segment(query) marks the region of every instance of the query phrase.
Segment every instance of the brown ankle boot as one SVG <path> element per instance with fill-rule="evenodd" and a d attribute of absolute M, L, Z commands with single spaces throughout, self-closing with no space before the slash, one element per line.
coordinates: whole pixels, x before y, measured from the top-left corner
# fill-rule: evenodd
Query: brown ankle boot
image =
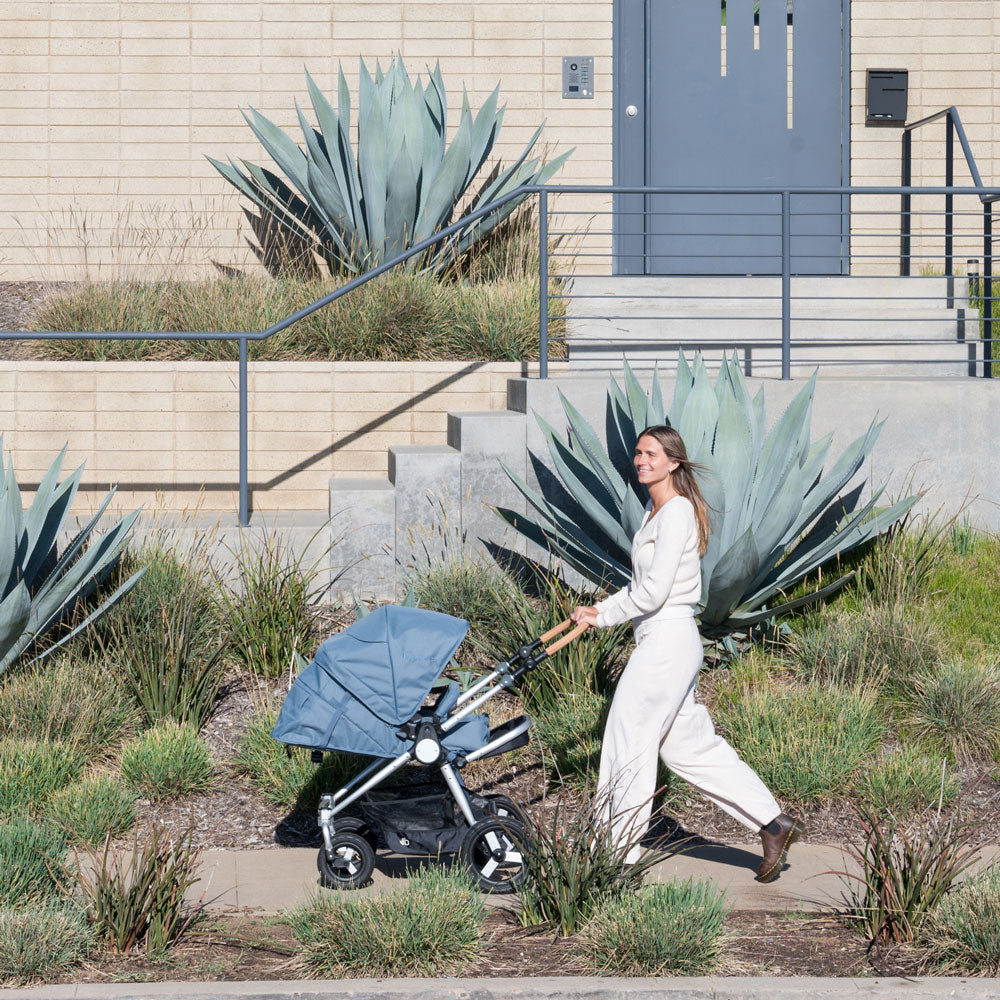
<path fill-rule="evenodd" d="M 783 813 L 760 831 L 763 853 L 763 859 L 757 871 L 757 879 L 765 884 L 775 880 L 781 872 L 788 848 L 803 833 L 803 825 L 800 820 Z"/>

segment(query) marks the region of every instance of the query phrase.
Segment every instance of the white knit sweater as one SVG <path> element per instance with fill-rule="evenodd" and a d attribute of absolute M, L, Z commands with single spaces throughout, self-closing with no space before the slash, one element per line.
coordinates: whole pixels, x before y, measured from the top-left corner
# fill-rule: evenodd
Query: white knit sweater
<path fill-rule="evenodd" d="M 652 502 L 647 504 L 645 517 L 632 542 L 632 579 L 629 585 L 597 604 L 599 626 L 611 626 L 633 618 L 635 624 L 642 622 L 674 619 L 692 614 L 701 597 L 701 578 L 697 523 L 693 506 L 686 497 L 676 496 L 665 503 L 655 516 L 650 516 Z"/>

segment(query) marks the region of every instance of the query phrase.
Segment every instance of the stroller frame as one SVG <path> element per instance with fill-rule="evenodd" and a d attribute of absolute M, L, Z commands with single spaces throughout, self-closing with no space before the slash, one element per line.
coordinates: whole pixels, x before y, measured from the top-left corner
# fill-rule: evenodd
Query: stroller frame
<path fill-rule="evenodd" d="M 546 648 L 545 644 L 571 626 L 569 618 L 518 650 L 512 657 L 497 664 L 493 671 L 459 694 L 450 715 L 438 714 L 449 693 L 447 688 L 433 708 L 422 708 L 396 734 L 412 744 L 390 761 L 380 757 L 336 792 L 321 795 L 317 818 L 323 839 L 317 863 L 325 885 L 350 889 L 367 883 L 372 873 L 377 840 L 365 823 L 350 815 L 337 822 L 337 816 L 411 761 L 437 767 L 467 829 L 458 852 L 481 888 L 494 893 L 514 892 L 523 882 L 527 872 L 524 851 L 526 836 L 519 808 L 503 795 L 473 802 L 459 772 L 467 764 L 526 745 L 532 720 L 524 714 L 490 731 L 491 739 L 479 748 L 448 761 L 442 738 L 503 690 L 511 689 L 522 677 L 588 629 L 583 623 Z"/>

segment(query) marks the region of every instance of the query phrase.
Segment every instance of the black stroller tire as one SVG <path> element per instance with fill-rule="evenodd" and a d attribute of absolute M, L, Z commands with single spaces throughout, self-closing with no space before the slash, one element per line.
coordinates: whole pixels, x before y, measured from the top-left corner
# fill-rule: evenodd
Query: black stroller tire
<path fill-rule="evenodd" d="M 345 831 L 335 833 L 331 841 L 334 857 L 332 861 L 327 855 L 325 846 L 319 849 L 317 862 L 321 883 L 328 888 L 351 889 L 359 888 L 370 881 L 374 867 L 375 854 L 368 840 L 358 833 Z"/>
<path fill-rule="evenodd" d="M 524 814 L 522 808 L 514 801 L 503 794 L 485 796 L 487 808 L 491 814 L 501 819 L 512 818 L 517 820 L 524 825 Z"/>
<path fill-rule="evenodd" d="M 371 845 L 373 852 L 378 850 L 378 834 L 363 820 L 353 815 L 335 819 L 335 824 L 338 835 L 342 832 L 350 832 L 362 836 Z"/>
<path fill-rule="evenodd" d="M 460 849 L 460 858 L 479 887 L 487 892 L 495 894 L 509 894 L 518 890 L 523 884 L 527 874 L 526 835 L 523 823 L 517 818 L 488 816 L 478 821 L 467 831 Z"/>

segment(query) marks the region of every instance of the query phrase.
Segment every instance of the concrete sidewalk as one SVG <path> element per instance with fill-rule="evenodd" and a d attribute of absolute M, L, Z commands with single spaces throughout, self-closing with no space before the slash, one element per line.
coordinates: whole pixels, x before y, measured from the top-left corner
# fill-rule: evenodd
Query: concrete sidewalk
<path fill-rule="evenodd" d="M 918 979 L 881 978 L 877 979 L 692 977 L 631 979 L 604 977 L 550 977 L 517 979 L 426 979 L 196 983 L 104 984 L 49 986 L 19 990 L 0 990 L 0 1000 L 163 1000 L 170 997 L 186 1000 L 424 1000 L 866 1000 L 947 1000 L 999 1000 L 1000 981 L 991 979 L 924 978 Z"/>
<path fill-rule="evenodd" d="M 838 847 L 798 843 L 791 848 L 788 865 L 777 881 L 766 885 L 756 882 L 754 874 L 760 860 L 759 844 L 734 845 L 706 844 L 666 858 L 651 870 L 650 878 L 661 881 L 676 878 L 706 878 L 725 890 L 730 907 L 743 910 L 822 911 L 839 907 L 843 897 L 844 881 L 836 872 L 855 870 L 850 858 Z M 273 848 L 256 850 L 208 851 L 203 856 L 202 881 L 192 888 L 193 899 L 203 894 L 213 910 L 253 909 L 266 914 L 296 906 L 317 889 L 316 848 Z M 377 894 L 400 887 L 409 869 L 420 863 L 420 859 L 378 854 L 372 885 L 357 891 L 361 894 Z M 1000 858 L 1000 846 L 984 848 L 975 870 Z M 500 904 L 511 897 L 489 897 Z"/>

